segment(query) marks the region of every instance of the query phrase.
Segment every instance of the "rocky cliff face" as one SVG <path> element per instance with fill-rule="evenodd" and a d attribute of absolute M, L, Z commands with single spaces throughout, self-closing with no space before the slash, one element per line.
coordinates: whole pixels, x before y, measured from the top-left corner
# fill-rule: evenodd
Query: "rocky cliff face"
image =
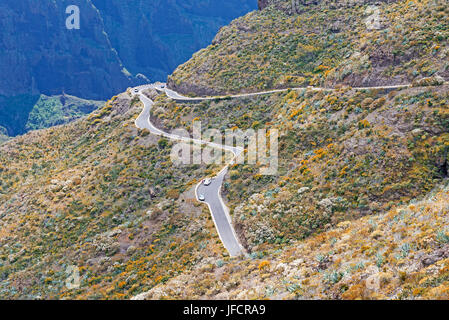
<path fill-rule="evenodd" d="M 0 3 L 0 71 L 2 75 L 0 79 L 0 125 L 6 128 L 9 135 L 16 135 L 24 133 L 29 114 L 38 100 L 40 94 L 53 95 L 64 93 L 95 100 L 104 100 L 138 82 L 124 68 L 117 53 L 112 47 L 103 26 L 101 16 L 89 0 L 52 1 L 48 0 L 35 1 L 31 0 L 5 0 Z M 77 30 L 67 30 L 66 25 L 66 7 L 73 4 L 79 6 L 81 14 L 81 28 Z"/>
<path fill-rule="evenodd" d="M 113 46 L 119 53 L 121 59 L 130 72 L 134 74 L 141 73 L 152 81 L 159 80 L 165 81 L 168 74 L 172 73 L 178 65 L 190 59 L 193 53 L 202 48 L 207 46 L 221 27 L 228 24 L 232 20 L 257 8 L 257 0 L 207 0 L 203 1 L 193 0 L 155 0 L 151 1 L 141 0 L 134 1 L 112 0 L 91 0 L 102 15 L 106 30 Z"/>
<path fill-rule="evenodd" d="M 22 94 L 43 93 L 49 95 L 58 94 L 62 92 L 91 99 L 105 99 L 133 84 L 133 78 L 125 72 L 117 53 L 112 47 L 107 35 L 104 31 L 103 24 L 100 16 L 89 0 L 52 1 L 48 0 L 39 1 L 27 0 L 16 1 L 10 0 L 1 1 L 0 8 L 0 68 L 2 74 L 9 76 L 0 78 L 0 95 L 11 96 Z M 65 13 L 67 5 L 79 5 L 81 13 L 81 30 L 68 30 L 65 25 L 65 21 L 68 15 Z"/>

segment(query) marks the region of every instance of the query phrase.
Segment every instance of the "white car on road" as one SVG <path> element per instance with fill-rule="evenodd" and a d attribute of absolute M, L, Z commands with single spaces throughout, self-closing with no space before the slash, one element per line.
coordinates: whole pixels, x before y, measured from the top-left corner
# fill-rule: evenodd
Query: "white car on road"
<path fill-rule="evenodd" d="M 201 201 L 205 201 L 205 196 L 201 194 L 198 196 L 199 201 L 200 200 Z"/>
<path fill-rule="evenodd" d="M 205 186 L 209 186 L 211 184 L 212 180 L 208 178 L 209 179 L 205 179 L 203 183 L 204 183 Z"/>

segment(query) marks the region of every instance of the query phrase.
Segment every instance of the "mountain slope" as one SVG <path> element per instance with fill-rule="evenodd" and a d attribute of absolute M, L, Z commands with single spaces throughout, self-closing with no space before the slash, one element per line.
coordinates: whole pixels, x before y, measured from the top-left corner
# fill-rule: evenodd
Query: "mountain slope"
<path fill-rule="evenodd" d="M 218 34 L 213 44 L 176 70 L 169 80 L 170 87 L 194 95 L 257 91 L 279 87 L 315 85 L 336 86 L 336 90 L 296 90 L 256 97 L 205 101 L 201 103 L 175 103 L 163 97 L 158 99 L 152 115 L 161 128 L 192 128 L 192 121 L 200 121 L 204 129 L 276 129 L 280 130 L 279 171 L 275 176 L 259 175 L 259 165 L 234 165 L 226 178 L 223 191 L 231 208 L 233 222 L 242 242 L 251 254 L 249 259 L 200 263 L 191 270 L 137 297 L 148 299 L 448 299 L 449 233 L 446 226 L 449 215 L 447 178 L 449 158 L 449 89 L 437 76 L 447 77 L 447 7 L 440 3 L 421 1 L 386 1 L 380 7 L 387 16 L 383 30 L 367 31 L 359 15 L 368 8 L 365 4 L 345 5 L 348 2 L 314 1 L 292 13 L 289 1 L 266 1 L 274 6 L 236 20 Z M 396 90 L 357 90 L 342 85 L 389 85 L 413 82 L 413 87 Z M 434 76 L 433 80 L 418 81 L 425 76 Z"/>
<path fill-rule="evenodd" d="M 41 95 L 39 99 L 29 114 L 27 122 L 25 126 L 26 131 L 42 129 L 71 122 L 104 106 L 104 101 L 91 101 L 68 95 L 50 96 Z"/>
<path fill-rule="evenodd" d="M 227 261 L 223 263 L 201 263 L 192 271 L 174 278 L 139 296 L 140 299 L 346 299 L 350 300 L 361 299 L 371 300 L 382 299 L 438 299 L 449 300 L 449 231 L 447 227 L 449 216 L 449 185 L 435 189 L 426 199 L 396 208 L 384 214 L 364 218 L 354 222 L 341 223 L 335 228 L 301 242 L 296 242 L 279 250 L 266 250 L 255 253 L 247 260 Z"/>
<path fill-rule="evenodd" d="M 0 105 L 5 107 L 0 108 L 0 123 L 4 128 L 4 134 L 12 136 L 22 134 L 30 130 L 40 129 L 69 122 L 79 118 L 91 112 L 104 105 L 104 101 L 95 101 L 87 100 L 64 94 L 55 96 L 49 96 L 36 94 L 34 95 L 23 94 L 18 96 L 8 97 L 0 97 Z"/>
<path fill-rule="evenodd" d="M 218 101 L 204 102 L 200 104 L 174 103 L 169 100 L 159 99 L 153 111 L 153 119 L 168 131 L 175 128 L 192 128 L 192 120 L 200 121 L 203 129 L 218 128 L 223 132 L 229 128 L 279 130 L 279 170 L 275 176 L 260 176 L 259 168 L 264 164 L 254 165 L 247 164 L 231 167 L 224 190 L 228 198 L 236 228 L 249 251 L 258 251 L 274 245 L 284 244 L 294 240 L 305 238 L 316 232 L 325 230 L 343 221 L 383 212 L 394 206 L 423 196 L 448 177 L 449 151 L 449 85 L 432 87 L 412 88 L 395 91 L 342 89 L 333 91 L 298 90 L 256 97 Z"/>
<path fill-rule="evenodd" d="M 206 208 L 198 208 L 194 200 L 194 187 L 197 180 L 211 171 L 203 166 L 174 167 L 170 160 L 171 144 L 134 127 L 134 120 L 142 109 L 141 104 L 126 93 L 109 101 L 105 107 L 88 117 L 67 125 L 32 132 L 4 143 L 0 147 L 0 299 L 70 298 L 105 299 L 129 298 L 189 269 L 199 261 L 208 257 L 221 258 L 227 254 L 221 246 Z M 71 290 L 65 285 L 72 273 L 66 271 L 71 265 L 79 268 L 80 288 Z"/>
<path fill-rule="evenodd" d="M 299 6 L 298 12 L 291 13 L 291 1 L 277 1 L 260 12 L 253 12 L 232 22 L 228 27 L 222 29 L 209 47 L 196 53 L 190 61 L 180 66 L 169 79 L 169 87 L 186 94 L 221 94 L 239 92 L 251 92 L 271 88 L 297 87 L 310 85 L 333 86 L 339 83 L 354 86 L 370 86 L 409 83 L 419 78 L 438 75 L 449 80 L 448 48 L 448 8 L 444 1 L 397 1 L 381 3 L 378 7 L 378 18 L 371 22 L 377 11 L 367 4 L 341 1 L 335 5 L 326 1 L 315 1 L 311 4 Z M 278 10 L 279 5 L 286 10 Z"/>
<path fill-rule="evenodd" d="M 323 32 L 323 17 L 334 23 L 364 10 L 367 6 L 336 6 L 327 2 L 297 7 L 297 13 L 283 9 L 292 2 L 272 0 L 274 6 L 240 19 L 220 32 L 213 45 L 197 54 L 173 75 L 171 83 L 195 94 L 251 90 L 276 86 L 268 80 L 286 76 L 288 85 L 298 84 L 301 76 L 306 83 L 338 84 L 334 90 L 299 89 L 253 97 L 216 99 L 195 103 L 178 103 L 152 91 L 146 93 L 156 102 L 151 116 L 157 126 L 164 129 L 182 128 L 191 130 L 193 121 L 201 120 L 204 129 L 279 129 L 279 171 L 273 176 L 261 176 L 258 169 L 264 164 L 232 166 L 225 180 L 222 193 L 231 210 L 232 220 L 242 243 L 250 253 L 249 257 L 233 259 L 228 257 L 218 237 L 207 208 L 195 201 L 194 188 L 199 179 L 219 170 L 219 166 L 191 165 L 177 167 L 170 160 L 172 143 L 135 128 L 133 123 L 143 106 L 127 92 L 115 97 L 100 110 L 72 124 L 33 132 L 2 144 L 0 152 L 0 298 L 63 298 L 114 299 L 136 297 L 151 299 L 173 298 L 246 299 L 260 298 L 281 299 L 403 299 L 448 298 L 449 260 L 449 212 L 447 179 L 449 175 L 449 88 L 433 78 L 402 89 L 356 89 L 339 85 L 357 77 L 387 84 L 402 80 L 412 81 L 433 73 L 420 72 L 409 77 L 409 68 L 435 66 L 443 77 L 445 69 L 446 40 L 433 31 L 446 24 L 446 7 L 417 1 L 382 3 L 383 10 L 415 17 L 417 11 L 434 29 L 412 29 L 421 38 L 414 46 L 426 48 L 438 40 L 441 45 L 435 52 L 423 50 L 414 56 L 411 64 L 379 54 L 371 66 L 386 66 L 379 69 L 354 68 L 352 54 L 344 55 L 360 45 L 361 26 L 352 35 L 344 24 L 333 29 L 328 47 L 319 37 L 306 36 L 312 30 Z M 402 29 L 397 27 L 367 33 L 367 46 L 382 45 L 376 38 L 387 36 L 402 48 L 410 45 L 402 38 Z M 70 275 L 65 270 L 72 265 L 80 267 L 81 288 L 69 290 L 65 283 Z M 315 63 L 327 57 L 336 63 L 331 70 L 320 64 L 315 72 Z M 335 76 L 343 66 L 350 66 L 348 76 L 337 81 Z M 307 41 L 322 46 L 315 52 Z M 430 14 L 440 15 L 440 22 L 431 20 Z M 247 54 L 256 47 L 254 62 Z M 290 72 L 305 72 L 292 79 Z M 385 72 L 397 63 L 398 70 Z"/>

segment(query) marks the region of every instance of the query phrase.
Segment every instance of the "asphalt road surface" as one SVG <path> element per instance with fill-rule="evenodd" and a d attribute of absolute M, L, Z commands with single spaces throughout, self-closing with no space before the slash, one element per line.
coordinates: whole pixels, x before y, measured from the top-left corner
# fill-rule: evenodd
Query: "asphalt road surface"
<path fill-rule="evenodd" d="M 221 189 L 228 167 L 227 164 L 218 175 L 212 179 L 211 184 L 206 186 L 201 182 L 196 188 L 196 197 L 199 202 L 199 195 L 203 195 L 205 199 L 203 202 L 207 204 L 211 213 L 216 228 L 219 236 L 224 246 L 232 257 L 238 256 L 244 254 L 245 252 L 239 241 L 234 229 L 232 225 L 232 221 L 227 206 L 225 205 L 221 196 Z M 135 121 L 135 125 L 141 129 L 146 128 L 153 134 L 174 140 L 187 142 L 192 141 L 200 145 L 207 145 L 211 147 L 223 149 L 233 153 L 234 158 L 231 162 L 244 150 L 233 147 L 220 145 L 200 140 L 183 137 L 165 132 L 157 128 L 151 123 L 150 114 L 151 108 L 155 105 L 153 101 L 143 94 L 146 89 L 155 88 L 155 85 L 148 85 L 139 87 L 132 89 L 133 94 L 138 96 L 144 105 L 144 109 Z"/>

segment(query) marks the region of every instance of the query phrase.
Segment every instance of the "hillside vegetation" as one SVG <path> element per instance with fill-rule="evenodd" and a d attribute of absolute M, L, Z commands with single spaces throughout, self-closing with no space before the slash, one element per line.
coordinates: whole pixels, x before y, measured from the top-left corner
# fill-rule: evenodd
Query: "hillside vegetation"
<path fill-rule="evenodd" d="M 58 299 L 63 298 L 114 299 L 131 297 L 188 269 L 199 260 L 212 257 L 223 258 L 226 254 L 219 241 L 206 208 L 197 207 L 192 189 L 197 180 L 212 170 L 198 166 L 175 168 L 170 160 L 170 143 L 136 129 L 133 122 L 143 106 L 136 100 L 131 100 L 127 93 L 108 101 L 105 107 L 86 118 L 67 125 L 33 132 L 5 143 L 0 148 L 0 298 Z M 80 269 L 80 289 L 69 290 L 65 284 L 70 275 L 66 269 L 73 265 Z"/>
<path fill-rule="evenodd" d="M 358 3 L 322 1 L 317 4 L 299 5 L 293 13 L 287 2 L 273 0 L 265 9 L 236 20 L 218 34 L 211 46 L 199 52 L 187 63 L 179 67 L 169 79 L 169 86 L 188 95 L 210 95 L 267 90 L 272 88 L 316 86 L 336 88 L 332 90 L 315 91 L 307 88 L 248 98 L 213 100 L 195 104 L 174 102 L 163 96 L 158 98 L 152 115 L 159 127 L 167 129 L 182 128 L 192 130 L 192 121 L 201 121 L 203 130 L 278 129 L 280 133 L 279 170 L 276 176 L 259 175 L 259 165 L 234 165 L 226 178 L 223 189 L 231 209 L 233 222 L 241 241 L 250 253 L 249 258 L 198 264 L 192 270 L 161 284 L 138 298 L 151 299 L 448 299 L 449 233 L 447 222 L 449 211 L 447 178 L 449 159 L 449 87 L 442 82 L 448 78 L 447 5 L 437 1 L 385 1 L 380 4 L 381 19 L 379 28 L 368 30 L 365 20 L 369 0 Z M 386 86 L 411 82 L 413 87 L 397 90 L 352 89 L 361 86 Z"/>
<path fill-rule="evenodd" d="M 79 98 L 65 94 L 53 96 L 25 94 L 13 97 L 0 97 L 0 103 L 4 105 L 4 108 L 0 108 L 0 123 L 4 125 L 0 131 L 6 136 L 16 136 L 33 130 L 46 128 L 71 122 L 96 110 L 104 105 L 104 101 L 88 100 Z"/>
<path fill-rule="evenodd" d="M 175 128 L 190 128 L 193 120 L 201 121 L 203 129 L 214 128 L 245 130 L 251 128 L 279 129 L 280 133 L 279 148 L 279 173 L 274 176 L 261 176 L 257 165 L 237 165 L 231 168 L 224 190 L 227 194 L 234 216 L 234 222 L 249 250 L 257 250 L 273 244 L 283 244 L 295 239 L 304 238 L 317 231 L 325 229 L 346 220 L 383 212 L 394 206 L 423 196 L 448 176 L 449 148 L 449 86 L 431 88 L 413 88 L 389 93 L 377 90 L 354 91 L 348 88 L 339 90 L 318 92 L 305 89 L 260 97 L 181 105 L 159 98 L 152 116 L 167 130 Z"/>
<path fill-rule="evenodd" d="M 73 121 L 94 111 L 95 110 L 104 106 L 104 102 L 100 101 L 93 101 L 82 99 L 72 96 L 66 95 L 50 96 L 41 95 L 29 114 L 25 127 L 26 132 L 27 131 L 48 128 L 54 126 L 64 124 Z"/>
<path fill-rule="evenodd" d="M 409 83 L 424 77 L 437 76 L 449 79 L 448 39 L 449 35 L 449 8 L 445 1 L 426 0 L 381 2 L 375 11 L 366 1 L 317 1 L 318 4 L 298 5 L 297 12 L 291 13 L 291 1 L 279 0 L 264 10 L 250 13 L 222 29 L 209 47 L 196 53 L 191 60 L 179 67 L 169 78 L 169 86 L 183 93 L 196 95 L 243 92 L 251 92 L 274 88 L 317 86 L 332 86 L 341 83 L 353 86 L 370 86 Z"/>
<path fill-rule="evenodd" d="M 151 116 L 156 126 L 167 131 L 178 128 L 192 130 L 193 121 L 201 121 L 203 130 L 275 129 L 279 131 L 279 169 L 275 175 L 261 175 L 259 169 L 264 163 L 231 165 L 223 185 L 222 194 L 231 211 L 232 223 L 249 256 L 230 258 L 219 239 L 207 207 L 196 202 L 194 189 L 199 180 L 222 170 L 222 166 L 190 165 L 175 166 L 169 157 L 174 143 L 133 126 L 143 104 L 127 92 L 111 99 L 105 106 L 76 122 L 49 129 L 36 131 L 0 144 L 0 298 L 146 299 L 449 299 L 449 85 L 442 82 L 448 75 L 448 10 L 439 1 L 381 1 L 382 18 L 380 28 L 369 30 L 363 20 L 369 1 L 356 2 L 296 1 L 295 11 L 290 10 L 291 1 L 261 0 L 267 7 L 237 20 L 219 32 L 213 44 L 177 70 L 170 79 L 170 86 L 192 95 L 238 92 L 307 85 L 333 87 L 325 90 L 301 88 L 252 97 L 215 99 L 196 103 L 178 103 L 154 91 L 145 93 L 155 101 Z M 80 267 L 81 287 L 71 290 L 66 286 L 68 266 Z M 413 81 L 413 86 L 400 89 L 356 89 L 354 85 L 389 85 Z"/>
<path fill-rule="evenodd" d="M 331 230 L 303 241 L 294 243 L 281 250 L 266 250 L 253 253 L 250 259 L 200 264 L 193 272 L 181 275 L 159 285 L 140 297 L 148 299 L 440 299 L 445 300 L 449 299 L 449 191 L 447 183 L 446 187 L 433 190 L 425 199 L 392 209 L 384 214 L 371 216 L 352 222 L 343 222 Z"/>

